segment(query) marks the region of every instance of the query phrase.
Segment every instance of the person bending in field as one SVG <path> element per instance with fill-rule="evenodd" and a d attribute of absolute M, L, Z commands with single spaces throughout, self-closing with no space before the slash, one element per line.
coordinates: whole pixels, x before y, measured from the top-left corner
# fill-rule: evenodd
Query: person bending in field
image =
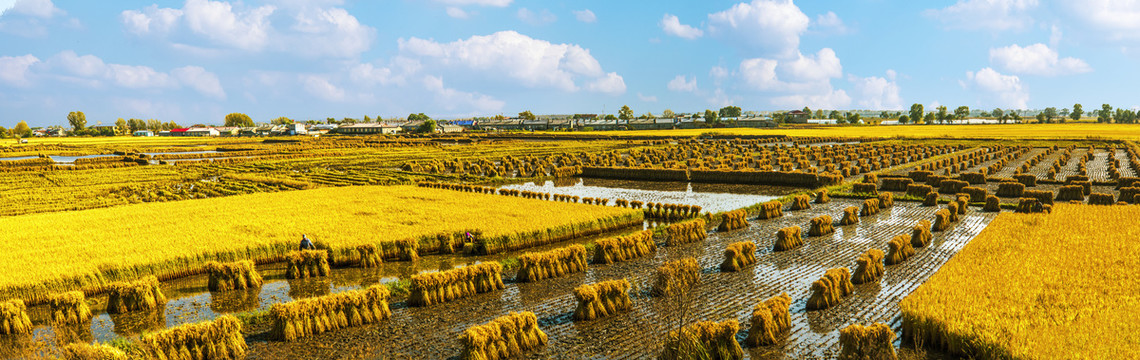
<path fill-rule="evenodd" d="M 313 243 L 308 239 L 306 235 L 302 234 L 302 239 L 300 245 L 300 250 L 316 250 L 316 249 Z"/>
<path fill-rule="evenodd" d="M 466 232 L 466 239 L 468 243 L 470 243 L 474 242 L 474 240 L 473 236 L 470 232 Z"/>

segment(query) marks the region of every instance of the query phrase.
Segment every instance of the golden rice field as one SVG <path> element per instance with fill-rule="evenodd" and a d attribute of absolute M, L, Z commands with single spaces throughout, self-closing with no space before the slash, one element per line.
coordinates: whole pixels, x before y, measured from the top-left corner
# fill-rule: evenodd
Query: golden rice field
<path fill-rule="evenodd" d="M 271 258 L 295 249 L 302 234 L 335 247 L 349 247 L 365 244 L 378 244 L 447 232 L 478 230 L 486 237 L 501 237 L 561 227 L 578 227 L 615 218 L 640 216 L 639 210 L 525 199 L 517 197 L 466 193 L 409 186 L 361 186 L 245 195 L 186 201 L 151 203 L 90 210 L 0 217 L 0 227 L 6 230 L 0 250 L 5 260 L 0 262 L 0 294 L 25 298 L 43 291 L 39 284 L 51 284 L 53 288 L 96 284 L 112 278 L 132 278 L 146 274 L 172 274 L 200 267 L 212 259 Z"/>
<path fill-rule="evenodd" d="M 780 135 L 814 137 L 887 137 L 930 138 L 982 138 L 1005 139 L 1097 139 L 1140 140 L 1140 126 L 1117 124 L 1083 123 L 1067 123 L 1065 124 L 1005 124 L 983 125 L 900 125 L 878 126 L 828 126 L 772 128 L 739 128 L 656 130 L 611 131 L 580 132 L 575 134 L 590 134 L 620 136 L 660 136 L 687 137 L 710 133 L 733 135 Z"/>
<path fill-rule="evenodd" d="M 1140 206 L 1098 206 L 1058 204 L 1051 214 L 1025 214 L 1003 213 L 924 284 L 901 302 L 905 337 L 915 337 L 917 343 L 973 358 L 1070 359 L 1140 359 L 1140 278 L 1133 273 L 1140 265 L 1140 228 L 1133 225 L 1140 216 Z"/>

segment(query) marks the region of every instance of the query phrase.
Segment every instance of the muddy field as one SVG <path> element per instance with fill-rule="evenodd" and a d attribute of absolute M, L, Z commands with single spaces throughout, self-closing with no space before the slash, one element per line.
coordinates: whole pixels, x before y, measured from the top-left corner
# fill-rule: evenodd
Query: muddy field
<path fill-rule="evenodd" d="M 862 218 L 860 224 L 837 227 L 834 235 L 805 239 L 805 247 L 777 254 L 770 251 L 776 229 L 796 225 L 806 228 L 809 218 L 827 213 L 837 218 L 845 206 L 857 205 L 856 201 L 838 199 L 827 205 L 817 205 L 811 210 L 788 212 L 782 219 L 750 221 L 750 228 L 724 233 L 712 233 L 705 242 L 675 247 L 660 247 L 654 257 L 610 265 L 591 265 L 589 271 L 533 284 L 508 282 L 505 290 L 424 308 L 409 308 L 399 299 L 392 304 L 393 318 L 378 325 L 349 329 L 288 343 L 265 340 L 266 324 L 248 329 L 251 359 L 306 358 L 449 358 L 459 355 L 458 335 L 469 326 L 483 323 L 511 311 L 533 311 L 539 316 L 540 326 L 551 338 L 544 350 L 531 356 L 535 358 L 654 358 L 660 351 L 664 334 L 681 323 L 703 320 L 738 319 L 744 330 L 737 337 L 743 342 L 752 307 L 764 299 L 787 291 L 793 298 L 792 313 L 793 328 L 786 342 L 777 346 L 747 349 L 749 356 L 757 359 L 834 357 L 838 351 L 838 329 L 855 322 L 887 322 L 900 333 L 899 301 L 924 281 L 983 228 L 995 215 L 972 211 L 945 233 L 936 233 L 933 244 L 902 264 L 888 267 L 882 283 L 856 286 L 855 294 L 837 306 L 823 311 L 805 311 L 811 283 L 830 267 L 853 267 L 857 256 L 871 247 L 885 249 L 890 237 L 907 232 L 919 219 L 930 219 L 935 209 L 904 202 L 873 216 Z M 570 291 L 581 284 L 625 277 L 635 284 L 634 310 L 611 318 L 584 322 L 570 320 L 576 303 Z M 647 295 L 655 268 L 666 261 L 695 256 L 705 270 L 699 286 L 689 302 L 673 298 L 652 298 Z M 722 273 L 717 269 L 726 244 L 743 240 L 753 241 L 759 246 L 758 264 L 738 273 Z M 680 309 L 689 309 L 686 318 L 679 319 Z"/>

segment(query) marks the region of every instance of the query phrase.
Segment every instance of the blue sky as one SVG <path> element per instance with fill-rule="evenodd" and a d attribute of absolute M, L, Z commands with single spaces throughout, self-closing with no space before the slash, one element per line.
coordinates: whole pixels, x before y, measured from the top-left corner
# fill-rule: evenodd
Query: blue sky
<path fill-rule="evenodd" d="M 84 110 L 90 123 L 113 123 L 116 118 L 152 118 L 187 123 L 220 123 L 227 112 L 245 112 L 261 123 L 282 115 L 299 120 L 369 116 L 400 117 L 419 111 L 438 118 L 515 114 L 526 109 L 538 113 L 613 113 L 626 104 L 637 113 L 690 112 L 736 104 L 746 110 L 817 109 L 905 109 L 913 103 L 981 108 L 1067 108 L 1079 102 L 1089 111 L 1103 103 L 1131 109 L 1140 103 L 1132 90 L 1140 79 L 1140 2 L 1124 0 L 1054 1 L 1022 0 L 897 1 L 878 0 L 826 1 L 675 1 L 379 0 L 113 1 L 0 0 L 0 126 L 10 127 L 22 119 L 34 126 L 65 124 L 68 111 Z"/>

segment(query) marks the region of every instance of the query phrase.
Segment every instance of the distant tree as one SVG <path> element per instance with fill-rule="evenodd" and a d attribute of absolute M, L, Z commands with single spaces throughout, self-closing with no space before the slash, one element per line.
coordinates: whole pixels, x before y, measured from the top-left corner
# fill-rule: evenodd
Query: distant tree
<path fill-rule="evenodd" d="M 20 120 L 17 124 L 11 131 L 11 134 L 16 137 L 27 137 L 31 135 L 31 130 L 25 120 Z"/>
<path fill-rule="evenodd" d="M 723 118 L 726 117 L 740 117 L 742 112 L 742 108 L 735 106 L 727 106 L 720 109 L 718 113 L 719 117 Z"/>
<path fill-rule="evenodd" d="M 421 133 L 433 133 L 435 130 L 437 125 L 436 121 L 429 118 L 429 119 L 425 120 L 417 127 L 416 132 Z"/>
<path fill-rule="evenodd" d="M 936 119 L 940 124 L 945 122 L 949 117 L 949 114 L 946 106 L 938 106 L 937 109 Z"/>
<path fill-rule="evenodd" d="M 623 105 L 619 112 L 618 118 L 624 120 L 628 120 L 633 118 L 634 117 L 634 113 L 628 105 Z"/>
<path fill-rule="evenodd" d="M 846 124 L 847 122 L 847 113 L 844 113 L 839 115 L 834 119 L 836 124 Z"/>
<path fill-rule="evenodd" d="M 1009 115 L 1010 115 L 1011 120 L 1012 120 L 1016 123 L 1021 123 L 1023 119 L 1019 113 L 1015 111 L 1011 111 Z"/>
<path fill-rule="evenodd" d="M 955 109 L 954 114 L 955 118 L 958 120 L 962 120 L 966 119 L 969 115 L 970 114 L 970 110 L 968 106 L 960 106 Z"/>
<path fill-rule="evenodd" d="M 811 118 L 813 115 L 812 111 L 809 107 L 805 106 L 802 110 L 803 112 L 807 114 L 808 118 Z"/>
<path fill-rule="evenodd" d="M 882 119 L 885 119 L 889 117 L 890 116 L 889 112 L 884 110 L 883 112 L 882 110 L 879 117 Z"/>
<path fill-rule="evenodd" d="M 127 121 L 121 118 L 118 118 L 116 122 L 116 127 L 119 132 L 123 134 L 127 134 L 130 133 L 130 129 L 128 125 Z"/>
<path fill-rule="evenodd" d="M 607 114 L 606 116 L 605 114 L 604 120 L 618 120 L 618 118 L 612 114 Z"/>
<path fill-rule="evenodd" d="M 817 119 L 822 119 L 823 117 L 823 110 L 821 109 L 817 109 L 819 110 L 816 110 L 814 118 Z"/>
<path fill-rule="evenodd" d="M 525 120 L 536 120 L 536 116 L 530 111 L 529 110 L 518 113 L 518 117 Z"/>
<path fill-rule="evenodd" d="M 853 124 L 857 124 L 860 122 L 861 118 L 860 114 L 856 112 L 851 112 L 846 115 L 847 124 L 848 123 Z"/>
<path fill-rule="evenodd" d="M 909 119 L 907 115 L 901 115 L 898 119 L 898 123 L 901 124 L 905 124 L 909 122 Z"/>
<path fill-rule="evenodd" d="M 655 116 L 652 112 L 648 112 L 640 116 L 639 117 L 639 118 L 646 119 L 654 119 L 655 117 Z"/>
<path fill-rule="evenodd" d="M 1112 112 L 1113 108 L 1108 104 L 1103 104 L 1101 109 L 1098 113 L 1098 122 L 1103 123 L 1111 123 L 1113 119 L 1112 118 Z"/>
<path fill-rule="evenodd" d="M 669 109 L 665 109 L 662 114 L 662 118 L 667 118 L 671 119 L 676 117 L 676 115 L 673 111 Z"/>
<path fill-rule="evenodd" d="M 424 121 L 431 120 L 431 118 L 423 113 L 412 113 L 408 115 L 407 120 L 410 121 Z"/>
<path fill-rule="evenodd" d="M 86 127 L 86 123 L 87 123 L 85 115 L 82 111 L 73 111 L 68 114 L 67 118 L 69 123 L 74 131 L 82 132 Z"/>
<path fill-rule="evenodd" d="M 1054 118 L 1058 117 L 1058 112 L 1056 108 L 1054 107 L 1047 107 L 1042 113 L 1044 116 L 1047 123 L 1052 123 Z"/>
<path fill-rule="evenodd" d="M 833 110 L 829 113 L 828 118 L 828 119 L 837 120 L 839 120 L 842 116 L 839 111 L 835 110 Z"/>
<path fill-rule="evenodd" d="M 1078 103 L 1077 103 L 1073 105 L 1073 108 L 1068 117 L 1074 121 L 1079 121 L 1084 113 L 1082 105 Z"/>
<path fill-rule="evenodd" d="M 369 123 L 373 122 L 369 115 L 365 115 L 363 118 L 363 120 L 365 123 Z"/>
<path fill-rule="evenodd" d="M 177 128 L 182 128 L 178 124 L 172 121 L 168 122 L 161 125 L 161 130 L 171 130 Z"/>
<path fill-rule="evenodd" d="M 925 113 L 923 104 L 914 103 L 910 108 L 909 114 L 909 118 L 913 120 L 913 121 L 917 123 L 919 119 L 923 119 Z"/>
<path fill-rule="evenodd" d="M 1062 108 L 1059 115 L 1060 115 L 1061 118 L 1060 121 L 1063 122 L 1065 121 L 1065 118 L 1067 118 L 1071 112 L 1069 108 Z"/>
<path fill-rule="evenodd" d="M 1038 123 L 1045 123 L 1046 121 L 1046 117 L 1044 113 L 1043 112 L 1039 112 L 1035 117 Z"/>
<path fill-rule="evenodd" d="M 933 112 L 926 113 L 923 119 L 925 124 L 929 125 L 934 123 L 935 119 L 935 115 Z"/>
<path fill-rule="evenodd" d="M 336 124 L 338 123 L 336 119 L 331 117 L 327 117 L 329 118 L 326 118 L 326 124 Z"/>
<path fill-rule="evenodd" d="M 711 110 L 712 109 L 707 109 L 704 113 L 704 119 L 707 125 L 708 124 L 719 124 L 719 122 L 718 113 Z"/>
<path fill-rule="evenodd" d="M 224 126 L 229 127 L 254 127 L 255 125 L 251 117 L 243 113 L 230 113 L 225 116 L 224 121 Z"/>
<path fill-rule="evenodd" d="M 2 126 L 0 126 L 0 138 L 8 138 L 12 136 L 10 130 Z"/>
<path fill-rule="evenodd" d="M 272 120 L 270 124 L 277 125 L 286 125 L 293 124 L 294 122 L 295 121 L 286 117 L 279 117 Z"/>

